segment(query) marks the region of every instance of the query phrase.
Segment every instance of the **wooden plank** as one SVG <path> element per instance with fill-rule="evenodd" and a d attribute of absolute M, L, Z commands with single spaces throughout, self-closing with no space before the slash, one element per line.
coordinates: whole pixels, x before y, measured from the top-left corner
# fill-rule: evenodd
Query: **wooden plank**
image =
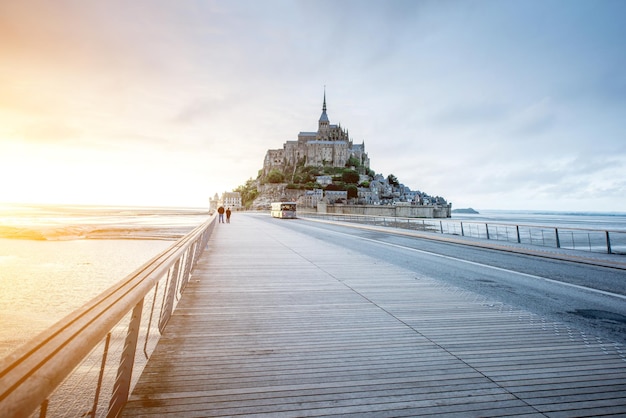
<path fill-rule="evenodd" d="M 594 415 L 600 412 L 626 413 L 626 361 L 621 347 L 519 310 L 342 248 L 324 243 L 282 227 L 280 221 L 238 214 L 231 224 L 218 225 L 155 352 L 124 410 L 125 416 L 156 416 L 165 414 L 188 417 L 201 416 L 427 416 L 559 416 Z"/>

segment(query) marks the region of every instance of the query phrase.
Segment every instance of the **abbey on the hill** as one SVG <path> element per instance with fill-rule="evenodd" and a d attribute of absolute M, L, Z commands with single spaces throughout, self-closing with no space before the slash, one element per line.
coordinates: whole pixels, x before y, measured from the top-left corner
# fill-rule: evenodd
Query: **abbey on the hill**
<path fill-rule="evenodd" d="M 243 203 L 246 208 L 261 209 L 268 209 L 273 201 L 295 201 L 302 208 L 330 213 L 334 211 L 341 213 L 375 214 L 387 216 L 416 217 L 450 217 L 451 206 L 441 197 L 434 197 L 419 191 L 413 191 L 402 183 L 392 174 L 386 177 L 376 173 L 370 167 L 370 159 L 366 152 L 364 142 L 356 145 L 345 130 L 339 125 L 330 124 L 327 113 L 326 96 L 324 91 L 322 111 L 316 132 L 299 132 L 297 141 L 286 141 L 281 149 L 271 149 L 267 151 L 263 165 L 256 180 L 251 179 L 244 185 L 235 190 L 241 193 Z"/>
<path fill-rule="evenodd" d="M 369 158 L 365 150 L 364 142 L 360 144 L 354 144 L 350 138 L 348 132 L 339 125 L 331 125 L 326 111 L 326 96 L 324 91 L 322 113 L 319 119 L 317 132 L 299 132 L 297 141 L 288 141 L 283 145 L 283 149 L 271 149 L 267 151 L 264 161 L 263 171 L 265 175 L 275 168 L 282 169 L 286 167 L 299 165 L 325 167 L 323 166 L 338 167 L 345 167 L 351 158 L 357 159 L 362 166 L 369 168 Z"/>

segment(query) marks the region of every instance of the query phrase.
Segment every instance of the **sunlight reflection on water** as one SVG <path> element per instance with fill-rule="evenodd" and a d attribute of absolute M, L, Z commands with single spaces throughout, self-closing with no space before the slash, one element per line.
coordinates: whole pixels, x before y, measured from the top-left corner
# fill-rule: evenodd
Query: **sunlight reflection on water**
<path fill-rule="evenodd" d="M 94 240 L 44 241 L 0 239 L 0 254 L 12 254 L 0 258 L 0 358 L 56 322 L 134 271 L 150 259 L 173 244 L 173 241 L 157 240 Z"/>
<path fill-rule="evenodd" d="M 199 209 L 98 207 L 81 206 L 13 205 L 1 204 L 0 209 L 0 358 L 4 356 L 130 274 L 208 218 L 207 211 Z"/>

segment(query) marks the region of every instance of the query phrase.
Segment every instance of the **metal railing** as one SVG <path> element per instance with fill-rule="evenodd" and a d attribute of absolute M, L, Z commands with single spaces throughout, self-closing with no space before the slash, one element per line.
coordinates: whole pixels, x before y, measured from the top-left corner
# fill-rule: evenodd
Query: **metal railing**
<path fill-rule="evenodd" d="M 412 230 L 454 235 L 490 240 L 505 241 L 514 243 L 613 254 L 626 254 L 626 231 L 612 230 L 597 230 L 591 229 L 519 224 L 511 224 L 491 222 L 466 221 L 447 219 L 402 218 L 397 217 L 345 214 L 323 214 L 300 211 L 298 216 L 390 227 L 402 228 Z"/>
<path fill-rule="evenodd" d="M 10 354 L 0 362 L 0 415 L 10 417 L 44 416 L 93 417 L 114 417 L 119 416 L 148 359 L 152 353 L 190 277 L 195 264 L 206 246 L 215 223 L 213 216 L 132 274 L 57 323 L 20 349 Z"/>

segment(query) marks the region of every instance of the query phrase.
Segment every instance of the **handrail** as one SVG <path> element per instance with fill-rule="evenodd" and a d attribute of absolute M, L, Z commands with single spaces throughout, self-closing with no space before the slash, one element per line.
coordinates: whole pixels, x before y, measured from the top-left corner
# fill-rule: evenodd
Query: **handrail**
<path fill-rule="evenodd" d="M 215 224 L 215 216 L 196 228 L 169 248 L 149 261 L 133 273 L 54 325 L 21 348 L 0 361 L 0 409 L 3 415 L 17 417 L 30 415 L 40 406 L 40 416 L 45 415 L 50 395 L 95 348 L 111 335 L 112 330 L 127 316 L 131 316 L 123 349 L 127 351 L 131 340 L 137 341 L 144 302 L 148 294 L 153 291 L 155 301 L 160 281 L 165 281 L 175 285 L 160 291 L 165 299 L 173 302 L 159 306 L 152 302 L 150 316 L 156 309 L 163 319 L 160 324 L 166 322 L 173 309 L 177 291 L 182 291 L 200 254 L 207 244 L 209 236 Z M 117 416 L 128 398 L 133 367 L 128 370 L 128 364 L 133 364 L 137 349 L 122 353 L 113 392 L 110 397 L 107 416 Z M 95 408 L 87 413 L 92 416 L 97 416 Z M 98 390 L 96 399 L 101 395 Z"/>
<path fill-rule="evenodd" d="M 605 229 L 600 230 L 574 227 L 557 227 L 545 225 L 521 224 L 512 224 L 500 222 L 472 221 L 464 220 L 433 218 L 407 218 L 373 215 L 322 213 L 299 211 L 299 216 L 368 224 L 377 224 L 407 229 L 419 230 L 428 232 L 464 236 L 474 238 L 534 245 L 539 246 L 578 250 L 592 252 L 601 252 L 609 254 L 626 254 L 626 231 Z"/>

